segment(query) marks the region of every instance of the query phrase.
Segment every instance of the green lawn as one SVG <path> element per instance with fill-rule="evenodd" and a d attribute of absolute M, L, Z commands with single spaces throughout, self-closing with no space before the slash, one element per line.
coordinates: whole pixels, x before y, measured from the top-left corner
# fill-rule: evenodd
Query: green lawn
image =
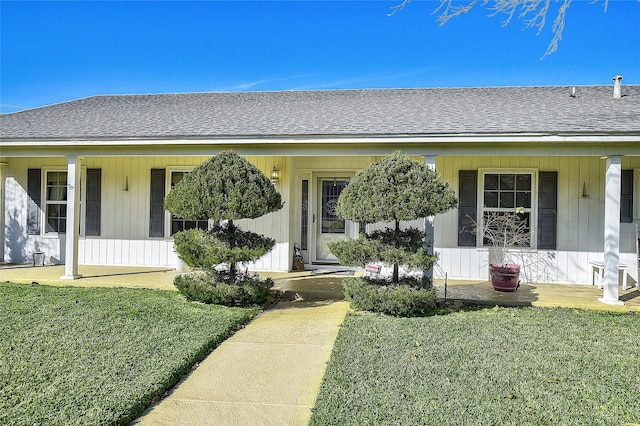
<path fill-rule="evenodd" d="M 173 385 L 200 360 L 231 333 L 256 314 L 256 310 L 224 307 L 185 302 L 176 292 L 109 288 L 78 288 L 0 283 L 0 425 L 90 425 L 123 423 L 139 415 L 156 398 Z"/>
<path fill-rule="evenodd" d="M 623 425 L 640 423 L 640 315 L 591 312 L 564 309 L 516 308 L 494 308 L 420 318 L 396 318 L 371 315 L 349 315 L 339 334 L 312 418 L 311 425 L 568 425 Z"/>

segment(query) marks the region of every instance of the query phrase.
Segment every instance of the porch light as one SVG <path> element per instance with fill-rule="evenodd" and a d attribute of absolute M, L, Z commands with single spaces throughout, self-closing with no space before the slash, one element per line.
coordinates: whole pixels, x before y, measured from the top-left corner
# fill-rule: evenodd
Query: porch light
<path fill-rule="evenodd" d="M 275 165 L 275 163 L 270 173 L 270 179 L 273 184 L 274 184 L 278 183 L 279 179 L 279 172 Z"/>

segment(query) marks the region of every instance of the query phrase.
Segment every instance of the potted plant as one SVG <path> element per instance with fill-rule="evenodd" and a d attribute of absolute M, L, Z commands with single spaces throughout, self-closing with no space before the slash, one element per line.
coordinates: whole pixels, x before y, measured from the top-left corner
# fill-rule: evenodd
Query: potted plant
<path fill-rule="evenodd" d="M 522 208 L 517 208 L 515 212 L 491 212 L 485 213 L 481 226 L 476 222 L 474 232 L 483 238 L 485 245 L 489 245 L 490 251 L 489 273 L 492 285 L 495 290 L 509 292 L 515 291 L 519 286 L 520 266 L 512 261 L 511 254 L 515 248 L 530 247 L 531 233 L 527 219 Z"/>

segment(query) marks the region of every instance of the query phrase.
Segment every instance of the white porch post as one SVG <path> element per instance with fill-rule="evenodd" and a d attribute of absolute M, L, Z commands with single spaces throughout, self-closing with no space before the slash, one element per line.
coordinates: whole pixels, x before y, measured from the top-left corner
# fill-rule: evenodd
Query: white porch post
<path fill-rule="evenodd" d="M 0 262 L 4 262 L 5 248 L 5 167 L 8 163 L 0 162 Z"/>
<path fill-rule="evenodd" d="M 609 304 L 624 304 L 619 300 L 618 291 L 619 261 L 620 200 L 621 186 L 621 156 L 609 156 L 606 161 L 605 211 L 604 222 L 604 266 L 603 297 L 598 301 Z"/>
<path fill-rule="evenodd" d="M 424 244 L 425 250 L 429 255 L 433 255 L 433 249 L 435 240 L 434 233 L 434 216 L 429 216 L 424 218 L 425 238 Z M 432 170 L 436 170 L 436 156 L 431 155 L 424 156 L 427 167 Z M 433 267 L 423 273 L 425 277 L 430 279 L 433 284 Z"/>
<path fill-rule="evenodd" d="M 82 277 L 78 273 L 78 244 L 79 230 L 80 208 L 80 187 L 81 165 L 81 159 L 76 156 L 68 156 L 67 177 L 67 200 L 66 233 L 65 239 L 66 243 L 65 252 L 65 275 L 60 278 L 73 280 Z"/>

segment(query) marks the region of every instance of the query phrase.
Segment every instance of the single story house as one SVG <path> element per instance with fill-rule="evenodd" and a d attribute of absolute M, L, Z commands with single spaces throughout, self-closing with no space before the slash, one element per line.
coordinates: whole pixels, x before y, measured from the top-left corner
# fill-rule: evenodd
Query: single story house
<path fill-rule="evenodd" d="M 78 276 L 78 264 L 172 266 L 178 263 L 171 236 L 176 230 L 204 225 L 174 217 L 162 208 L 164 196 L 189 170 L 222 150 L 233 149 L 268 174 L 277 174 L 276 186 L 286 203 L 282 210 L 242 224 L 247 228 L 277 239 L 275 249 L 251 267 L 259 270 L 290 271 L 297 247 L 308 264 L 336 262 L 326 246 L 329 240 L 359 235 L 365 225 L 341 221 L 330 207 L 353 175 L 385 154 L 398 150 L 421 159 L 437 169 L 458 193 L 459 208 L 417 224 L 433 228 L 433 247 L 440 257 L 439 266 L 452 279 L 487 279 L 489 251 L 469 229 L 469 218 L 481 218 L 486 212 L 523 208 L 534 236 L 529 247 L 520 248 L 524 282 L 591 284 L 593 269 L 589 261 L 604 261 L 604 303 L 618 303 L 618 274 L 621 264 L 631 286 L 639 280 L 636 224 L 640 218 L 640 85 L 622 85 L 618 76 L 613 85 L 565 87 L 507 87 L 200 93 L 94 96 L 0 116 L 0 238 L 0 258 L 7 262 L 30 262 L 34 252 L 44 252 L 48 262 L 65 264 L 65 277 L 71 279 Z"/>

